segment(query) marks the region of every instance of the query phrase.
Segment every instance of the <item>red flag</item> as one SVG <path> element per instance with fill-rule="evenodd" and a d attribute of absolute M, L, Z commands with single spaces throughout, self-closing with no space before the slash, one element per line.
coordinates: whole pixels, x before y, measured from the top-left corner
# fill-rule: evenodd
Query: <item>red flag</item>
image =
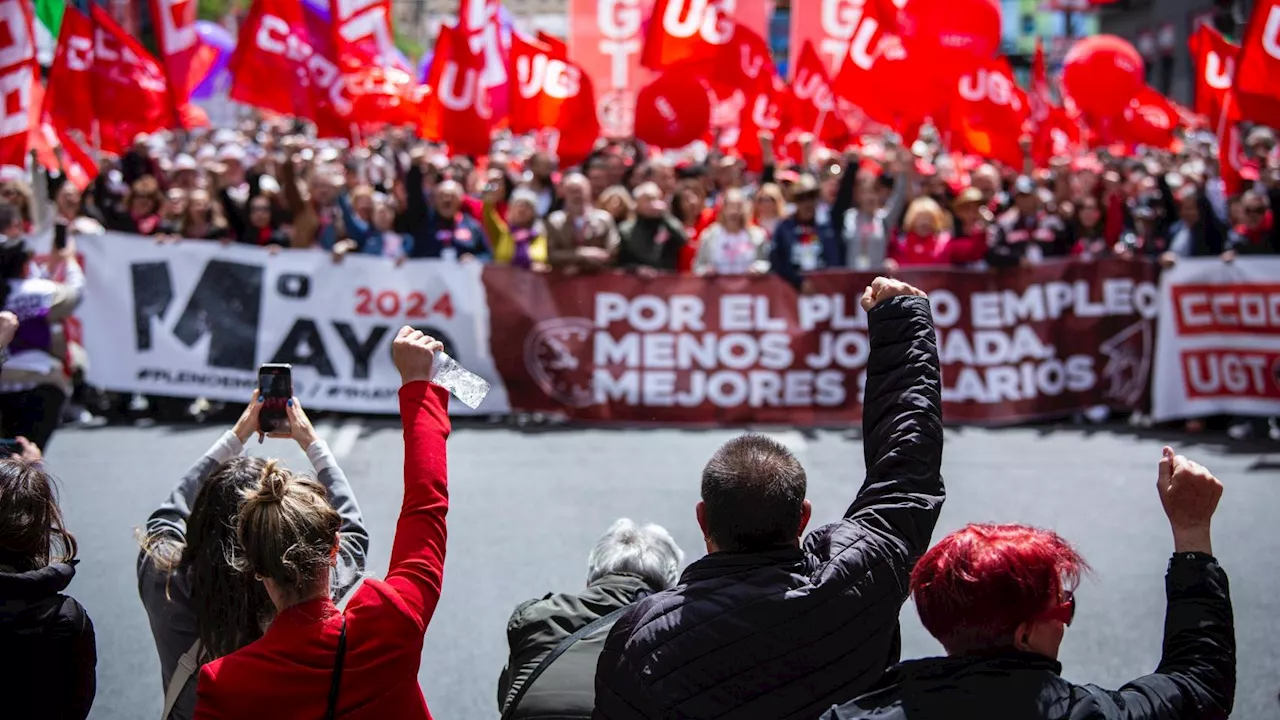
<path fill-rule="evenodd" d="M 50 69 L 43 111 L 53 125 L 62 131 L 73 130 L 92 138 L 94 123 L 93 27 L 88 17 L 72 6 L 67 6 L 64 13 L 54 59 Z"/>
<path fill-rule="evenodd" d="M 344 75 L 337 62 L 329 25 L 320 26 L 309 19 L 299 0 L 255 0 L 241 29 L 237 46 L 229 64 L 233 79 L 230 97 L 244 103 L 277 113 L 307 118 L 315 122 L 321 136 L 349 136 L 351 129 L 353 101 L 347 89 Z"/>
<path fill-rule="evenodd" d="M 25 167 L 31 129 L 32 86 L 36 83 L 35 45 L 30 4 L 21 0 L 0 0 L 0 59 L 0 97 L 3 101 L 0 111 L 0 166 Z"/>
<path fill-rule="evenodd" d="M 427 85 L 432 90 L 426 101 L 426 119 L 422 132 L 427 139 L 447 142 L 453 152 L 475 156 L 485 156 L 489 151 L 492 116 L 482 88 L 480 79 L 485 67 L 483 58 L 468 44 L 466 30 L 460 27 L 453 28 L 442 27 L 438 37 Z"/>
<path fill-rule="evenodd" d="M 162 67 L 137 40 L 126 33 L 101 6 L 93 4 L 90 15 L 94 30 L 93 78 L 94 110 L 98 120 L 101 146 L 107 152 L 121 152 L 130 145 L 137 134 L 175 127 L 179 124 Z"/>
<path fill-rule="evenodd" d="M 1201 25 L 1189 41 L 1191 52 L 1197 71 L 1195 91 L 1195 111 L 1216 123 L 1221 114 L 1226 94 L 1232 87 L 1240 47 L 1228 41 L 1206 22 Z"/>
<path fill-rule="evenodd" d="M 562 39 L 543 31 L 539 30 L 536 36 L 536 40 L 546 46 L 552 55 L 561 59 L 566 59 L 568 56 L 568 48 L 566 42 Z"/>
<path fill-rule="evenodd" d="M 62 151 L 61 163 L 63 172 L 71 183 L 83 192 L 98 175 L 99 170 L 90 153 L 81 142 L 65 131 L 60 129 L 55 132 Z"/>
<path fill-rule="evenodd" d="M 510 92 L 508 85 L 511 80 L 507 71 L 509 60 L 509 48 L 499 21 L 500 0 L 460 0 L 457 27 L 463 31 L 472 52 L 479 55 L 482 71 L 480 77 L 484 107 L 489 109 L 492 116 L 492 123 L 501 127 L 507 122 L 508 110 L 506 106 Z"/>
<path fill-rule="evenodd" d="M 1238 60 L 1233 86 L 1234 106 L 1239 108 L 1239 118 L 1267 125 L 1280 127 L 1280 45 L 1280 0 L 1258 0 L 1248 25 Z"/>
<path fill-rule="evenodd" d="M 391 0 L 330 0 L 330 12 L 334 37 L 334 44 L 340 64 L 349 69 L 371 64 L 386 67 L 396 65 L 397 55 L 391 23 Z"/>
<path fill-rule="evenodd" d="M 1161 94 L 1150 87 L 1141 90 L 1125 111 L 1122 118 L 1113 125 L 1115 139 L 1128 143 L 1170 149 L 1175 139 L 1175 132 L 1181 123 L 1180 115 L 1176 106 Z"/>
<path fill-rule="evenodd" d="M 762 167 L 762 149 L 759 142 L 759 133 L 765 129 L 781 140 L 789 129 L 787 122 L 789 92 L 777 73 L 769 46 L 760 35 L 739 23 L 734 31 L 732 41 L 721 47 L 716 59 L 706 70 L 706 75 L 716 95 L 730 97 L 728 105 L 734 109 L 734 116 L 721 126 L 720 142 L 722 148 L 735 150 L 746 162 L 749 169 L 759 171 Z"/>
<path fill-rule="evenodd" d="M 731 41 L 735 25 L 731 4 L 721 0 L 657 0 L 648 23 L 641 60 L 642 67 L 661 71 L 686 62 L 699 62 L 713 60 L 721 47 Z"/>
<path fill-rule="evenodd" d="M 511 79 L 510 126 L 513 133 L 535 132 L 552 128 L 559 132 L 557 151 L 563 166 L 575 165 L 583 161 L 593 148 L 599 129 L 594 109 L 594 97 L 589 79 L 579 67 L 556 55 L 552 48 L 523 38 L 513 32 L 511 48 L 511 68 L 508 74 Z"/>
<path fill-rule="evenodd" d="M 805 42 L 796 65 L 791 90 L 796 129 L 805 132 L 810 132 L 820 141 L 832 146 L 847 141 L 850 132 L 847 124 L 840 115 L 827 72 L 812 44 Z"/>
<path fill-rule="evenodd" d="M 193 118 L 186 109 L 191 93 L 206 76 L 218 57 L 218 50 L 202 42 L 195 28 L 198 4 L 197 0 L 154 0 L 151 4 L 153 24 L 173 104 L 184 119 L 184 126 L 191 127 L 185 118 Z"/>
<path fill-rule="evenodd" d="M 982 63 L 981 67 L 961 76 L 951 103 L 952 119 L 952 142 L 956 150 L 997 160 L 1011 167 L 1020 168 L 1023 163 L 1023 152 L 1019 144 L 1024 124 L 1030 117 L 1029 99 L 1017 85 L 1008 62 L 1004 57 Z"/>

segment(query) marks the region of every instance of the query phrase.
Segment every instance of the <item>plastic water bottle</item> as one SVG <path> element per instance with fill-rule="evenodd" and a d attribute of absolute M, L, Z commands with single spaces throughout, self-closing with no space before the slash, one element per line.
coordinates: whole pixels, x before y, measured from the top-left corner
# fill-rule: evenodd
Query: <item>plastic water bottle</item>
<path fill-rule="evenodd" d="M 477 409 L 490 391 L 490 384 L 482 378 L 466 369 L 444 351 L 437 351 L 433 359 L 432 381 L 446 389 L 471 409 Z"/>

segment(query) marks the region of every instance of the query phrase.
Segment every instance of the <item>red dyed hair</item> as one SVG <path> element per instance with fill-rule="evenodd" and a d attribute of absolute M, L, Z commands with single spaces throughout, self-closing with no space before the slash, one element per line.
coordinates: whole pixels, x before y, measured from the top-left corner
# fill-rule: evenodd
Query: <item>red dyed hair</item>
<path fill-rule="evenodd" d="M 920 558 L 911 574 L 911 588 L 922 624 L 953 655 L 1013 646 L 1013 634 L 1020 624 L 1035 619 L 1061 602 L 1064 590 L 1074 590 L 1082 573 L 1089 570 L 1084 560 L 1069 543 L 1055 533 L 1021 525 L 972 524 L 944 538 Z"/>

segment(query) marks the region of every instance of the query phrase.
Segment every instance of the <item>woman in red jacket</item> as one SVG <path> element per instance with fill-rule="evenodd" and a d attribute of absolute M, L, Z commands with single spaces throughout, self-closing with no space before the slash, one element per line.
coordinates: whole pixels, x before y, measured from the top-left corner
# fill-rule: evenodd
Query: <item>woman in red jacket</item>
<path fill-rule="evenodd" d="M 893 269 L 900 267 L 948 265 L 963 265 L 981 260 L 988 248 L 984 238 L 965 235 L 956 237 L 951 234 L 951 218 L 936 201 L 928 197 L 920 197 L 911 203 L 906 212 L 903 226 L 905 230 L 889 247 L 886 267 Z"/>
<path fill-rule="evenodd" d="M 261 579 L 279 614 L 260 640 L 204 666 L 198 682 L 196 720 L 220 718 L 366 718 L 427 719 L 431 718 L 417 680 L 424 635 L 440 596 L 446 540 L 447 483 L 446 440 L 450 430 L 446 390 L 430 383 L 434 353 L 442 344 L 406 326 L 394 341 L 391 354 L 404 382 L 399 394 L 405 437 L 405 491 L 386 580 L 366 579 L 342 612 L 329 599 L 329 571 L 338 548 L 339 517 L 327 501 L 322 487 L 268 462 L 257 488 L 246 497 L 240 513 L 238 534 L 243 548 L 243 568 Z"/>

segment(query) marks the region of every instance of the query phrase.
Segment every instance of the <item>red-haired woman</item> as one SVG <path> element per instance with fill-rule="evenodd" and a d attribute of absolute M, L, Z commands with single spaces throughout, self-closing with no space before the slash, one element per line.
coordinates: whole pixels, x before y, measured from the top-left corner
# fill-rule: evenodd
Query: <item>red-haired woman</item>
<path fill-rule="evenodd" d="M 1075 615 L 1074 587 L 1087 566 L 1079 554 L 1057 534 L 1020 525 L 971 525 L 944 538 L 918 561 L 911 576 L 911 588 L 922 624 L 945 648 L 949 657 L 909 661 L 892 668 L 869 693 L 829 711 L 822 720 L 945 720 L 979 718 L 1009 718 L 1059 720 L 1219 720 L 1229 717 L 1233 704 L 1236 677 L 1234 627 L 1226 574 L 1211 553 L 1210 522 L 1223 487 L 1206 469 L 1165 448 L 1159 468 L 1158 491 L 1174 535 L 1174 551 L 1166 577 L 1167 606 L 1162 659 L 1154 674 L 1138 678 L 1115 691 L 1068 682 L 1060 677 L 1059 646 Z"/>

